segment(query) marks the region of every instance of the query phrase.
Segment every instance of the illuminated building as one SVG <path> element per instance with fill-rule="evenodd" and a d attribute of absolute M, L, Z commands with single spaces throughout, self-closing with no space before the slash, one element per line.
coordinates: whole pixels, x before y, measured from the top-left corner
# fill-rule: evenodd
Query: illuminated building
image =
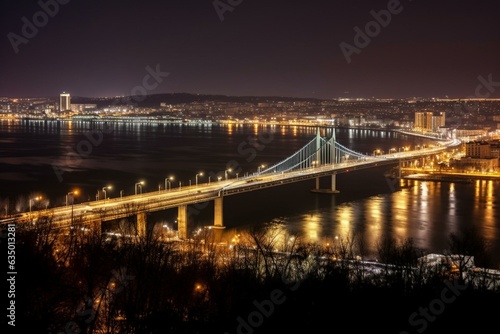
<path fill-rule="evenodd" d="M 59 109 L 61 112 L 71 110 L 71 101 L 70 94 L 64 92 L 60 94 L 60 109 Z"/>

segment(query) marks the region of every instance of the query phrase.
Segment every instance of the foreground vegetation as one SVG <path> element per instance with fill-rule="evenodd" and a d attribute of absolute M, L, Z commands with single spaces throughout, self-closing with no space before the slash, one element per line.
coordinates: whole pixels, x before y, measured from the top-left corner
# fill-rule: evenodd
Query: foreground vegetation
<path fill-rule="evenodd" d="M 463 236 L 450 235 L 449 254 L 462 254 L 452 267 L 448 261 L 438 266 L 427 266 L 418 259 L 426 254 L 414 246 L 411 239 L 400 242 L 385 240 L 379 244 L 377 262 L 363 262 L 363 246 L 355 236 L 347 236 L 323 245 L 305 244 L 297 237 L 286 234 L 280 225 L 271 224 L 236 237 L 232 244 L 219 244 L 209 229 L 202 230 L 193 240 L 182 242 L 164 241 L 164 235 L 153 229 L 144 237 L 135 239 L 120 237 L 111 239 L 95 230 L 75 227 L 68 232 L 54 230 L 48 218 L 28 227 L 17 226 L 16 329 L 42 333 L 277 333 L 302 330 L 328 332 L 441 333 L 473 326 L 476 332 L 484 332 L 495 323 L 500 310 L 500 279 L 468 268 L 469 255 L 474 255 L 477 261 L 487 261 L 485 244 L 471 232 Z"/>

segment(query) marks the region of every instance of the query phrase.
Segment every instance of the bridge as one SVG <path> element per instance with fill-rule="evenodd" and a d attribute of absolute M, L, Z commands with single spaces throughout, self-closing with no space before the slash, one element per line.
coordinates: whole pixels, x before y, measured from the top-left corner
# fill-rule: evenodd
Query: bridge
<path fill-rule="evenodd" d="M 460 144 L 459 139 L 439 143 L 435 146 L 417 150 L 398 152 L 374 156 L 366 155 L 352 150 L 337 142 L 333 130 L 330 138 L 322 137 L 318 128 L 316 136 L 297 151 L 285 159 L 269 167 L 249 175 L 201 184 L 150 192 L 117 198 L 111 198 L 47 209 L 18 213 L 7 219 L 0 220 L 0 224 L 14 223 L 18 224 L 27 223 L 36 224 L 37 220 L 50 218 L 53 225 L 58 228 L 68 228 L 78 226 L 96 226 L 102 230 L 102 223 L 134 217 L 135 231 L 136 235 L 144 235 L 146 231 L 146 213 L 178 208 L 178 237 L 185 240 L 188 236 L 188 205 L 204 202 L 214 201 L 214 228 L 224 228 L 223 219 L 223 201 L 224 197 L 276 186 L 313 179 L 317 180 L 313 192 L 334 194 L 339 192 L 336 188 L 336 175 L 340 173 L 396 163 L 442 152 Z M 329 177 L 331 181 L 329 189 L 321 189 L 319 181 L 321 177 Z"/>

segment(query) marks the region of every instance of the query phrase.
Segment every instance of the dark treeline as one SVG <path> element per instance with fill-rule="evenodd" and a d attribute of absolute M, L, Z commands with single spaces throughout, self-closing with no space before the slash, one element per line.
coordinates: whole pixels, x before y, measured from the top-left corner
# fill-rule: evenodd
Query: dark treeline
<path fill-rule="evenodd" d="M 141 238 L 110 237 L 94 229 L 81 228 L 77 225 L 68 231 L 55 230 L 49 216 L 36 223 L 16 226 L 16 326 L 17 332 L 48 333 L 275 333 L 307 331 L 311 333 L 365 333 L 448 333 L 472 326 L 478 334 L 495 324 L 500 311 L 500 279 L 468 266 L 469 255 L 474 255 L 476 261 L 487 262 L 485 243 L 472 232 L 461 235 L 450 235 L 449 255 L 460 254 L 451 267 L 448 262 L 430 267 L 418 259 L 426 254 L 414 246 L 411 239 L 401 242 L 386 240 L 379 243 L 377 262 L 364 262 L 363 246 L 355 236 L 346 236 L 321 245 L 304 243 L 297 237 L 286 234 L 279 224 L 271 224 L 238 236 L 231 245 L 217 243 L 210 229 L 205 229 L 189 242 L 166 241 L 162 232 L 153 229 Z"/>

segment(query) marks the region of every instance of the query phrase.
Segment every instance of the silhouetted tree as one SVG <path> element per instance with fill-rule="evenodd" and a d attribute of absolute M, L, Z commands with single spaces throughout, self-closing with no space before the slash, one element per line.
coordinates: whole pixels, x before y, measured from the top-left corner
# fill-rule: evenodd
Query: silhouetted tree
<path fill-rule="evenodd" d="M 468 268 L 475 266 L 476 261 L 477 262 L 487 266 L 490 262 L 487 255 L 488 253 L 485 239 L 481 236 L 479 230 L 472 224 L 465 228 L 462 232 L 456 233 L 449 233 L 448 250 L 445 252 L 450 262 L 457 266 L 458 274 L 459 278 L 462 283 L 465 279 L 465 274 Z"/>

